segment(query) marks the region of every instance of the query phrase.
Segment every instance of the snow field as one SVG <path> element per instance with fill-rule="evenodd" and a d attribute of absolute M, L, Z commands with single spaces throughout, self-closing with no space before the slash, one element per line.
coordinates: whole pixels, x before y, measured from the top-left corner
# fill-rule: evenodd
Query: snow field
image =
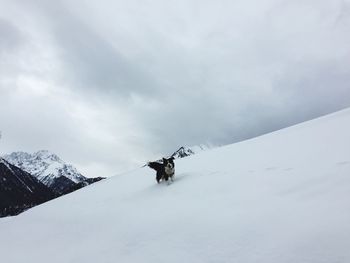
<path fill-rule="evenodd" d="M 202 263 L 208 262 L 311 263 L 350 262 L 350 109 L 249 140 L 208 151 L 176 161 L 176 178 L 173 184 L 156 184 L 154 171 L 146 167 L 96 183 L 78 191 L 34 208 L 16 217 L 0 221 L 0 250 L 2 262 L 12 263 L 33 262 L 112 262 L 165 262 L 170 263 L 181 262 Z"/>

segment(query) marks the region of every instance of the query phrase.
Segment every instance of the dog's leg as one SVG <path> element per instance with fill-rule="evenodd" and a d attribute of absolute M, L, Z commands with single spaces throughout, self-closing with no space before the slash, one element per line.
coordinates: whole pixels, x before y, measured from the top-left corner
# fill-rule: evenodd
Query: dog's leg
<path fill-rule="evenodd" d="M 157 173 L 156 178 L 158 184 L 159 184 L 161 180 L 163 177 L 164 176 L 160 173 Z"/>

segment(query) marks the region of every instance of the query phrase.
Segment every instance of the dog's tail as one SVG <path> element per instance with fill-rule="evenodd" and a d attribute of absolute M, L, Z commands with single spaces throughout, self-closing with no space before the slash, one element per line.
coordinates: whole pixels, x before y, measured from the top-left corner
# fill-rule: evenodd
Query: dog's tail
<path fill-rule="evenodd" d="M 149 162 L 148 161 L 147 166 L 157 171 L 160 169 L 161 169 L 162 164 L 161 164 L 157 162 Z"/>

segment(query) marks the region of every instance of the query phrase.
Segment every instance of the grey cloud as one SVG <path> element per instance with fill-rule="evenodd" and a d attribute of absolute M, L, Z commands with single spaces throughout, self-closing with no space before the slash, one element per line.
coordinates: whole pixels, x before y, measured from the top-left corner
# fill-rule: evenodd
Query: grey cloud
<path fill-rule="evenodd" d="M 121 96 L 130 95 L 131 92 L 139 92 L 143 93 L 152 91 L 153 84 L 151 79 L 145 74 L 132 64 L 125 58 L 105 40 L 92 31 L 90 31 L 82 24 L 76 23 L 73 29 L 69 26 L 57 30 L 55 34 L 58 43 L 63 51 L 62 58 L 66 65 L 69 73 L 73 81 L 73 85 L 80 88 L 87 89 L 91 88 L 96 90 L 114 94 Z"/>
<path fill-rule="evenodd" d="M 21 42 L 23 42 L 23 37 L 19 29 L 13 24 L 9 21 L 0 17 L 0 55 L 6 52 L 12 51 L 21 46 Z"/>
<path fill-rule="evenodd" d="M 89 167 L 95 163 L 116 171 L 125 163 L 133 164 L 170 152 L 180 146 L 209 142 L 215 144 L 226 144 L 249 138 L 350 106 L 349 82 L 350 70 L 349 29 L 350 21 L 347 17 L 349 2 L 320 0 L 294 1 L 275 0 L 253 1 L 176 1 L 172 2 L 156 1 L 141 3 L 137 1 L 104 1 L 97 3 L 82 1 L 17 1 L 18 5 L 40 28 L 32 27 L 33 35 L 49 39 L 48 44 L 54 54 L 55 66 L 49 74 L 35 75 L 45 80 L 50 88 L 50 102 L 55 108 L 45 106 L 47 117 L 40 120 L 51 127 L 52 119 L 56 119 L 52 129 L 46 128 L 28 137 L 32 149 L 35 145 L 50 146 L 84 167 Z M 13 136 L 13 149 L 17 137 L 19 145 L 26 145 L 12 126 Z M 40 121 L 28 114 L 28 124 L 40 125 Z M 66 143 L 59 146 L 52 140 L 53 135 Z M 16 38 L 15 34 L 8 38 L 19 44 L 26 41 Z M 79 108 L 72 110 L 66 108 L 65 100 Z M 18 113 L 11 104 L 10 116 L 17 117 Z M 39 112 L 39 108 L 33 107 L 30 112 Z M 38 103 L 34 98 L 27 102 L 33 104 Z M 60 99 L 55 99 L 55 92 L 60 93 Z M 53 132 L 61 127 L 63 133 Z M 56 110 L 61 109 L 62 117 Z"/>
<path fill-rule="evenodd" d="M 350 91 L 349 87 L 350 79 L 350 66 L 348 63 L 348 59 L 346 56 L 344 59 L 332 61 L 315 61 L 301 65 L 302 64 L 297 64 L 291 65 L 290 74 L 275 83 L 277 91 L 288 93 L 288 96 L 285 102 L 285 108 L 293 110 L 296 114 L 294 116 L 299 116 L 298 119 L 303 118 L 303 120 L 312 118 L 348 107 L 350 104 Z M 289 114 L 293 116 L 291 111 Z"/>
<path fill-rule="evenodd" d="M 110 41 L 99 34 L 95 29 L 75 15 L 65 6 L 63 2 L 51 2 L 43 3 L 40 1 L 36 1 L 36 6 L 33 10 L 43 15 L 43 20 L 47 25 L 48 29 L 52 35 L 53 41 L 56 46 L 59 58 L 65 68 L 62 81 L 68 83 L 72 89 L 80 89 L 80 92 L 98 92 L 99 96 L 112 96 L 123 99 L 129 98 L 132 93 L 138 93 L 147 94 L 152 93 L 156 83 L 133 61 L 127 58 L 114 47 Z"/>

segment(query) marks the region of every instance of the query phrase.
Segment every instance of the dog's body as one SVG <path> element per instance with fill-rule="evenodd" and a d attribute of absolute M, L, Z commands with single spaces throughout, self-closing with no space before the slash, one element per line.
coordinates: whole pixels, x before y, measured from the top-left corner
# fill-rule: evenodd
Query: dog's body
<path fill-rule="evenodd" d="M 175 173 L 175 169 L 174 158 L 172 157 L 168 159 L 164 158 L 163 159 L 163 163 L 157 162 L 150 162 L 147 164 L 148 166 L 156 171 L 156 179 L 159 184 L 161 180 L 169 181 L 169 177 L 171 181 L 173 181 Z"/>

